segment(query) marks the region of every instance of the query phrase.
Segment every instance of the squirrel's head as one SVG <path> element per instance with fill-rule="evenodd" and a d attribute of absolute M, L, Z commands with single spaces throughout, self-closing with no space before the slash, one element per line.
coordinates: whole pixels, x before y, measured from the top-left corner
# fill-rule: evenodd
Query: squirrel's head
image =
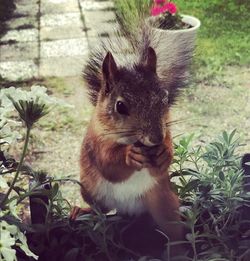
<path fill-rule="evenodd" d="M 109 51 L 103 61 L 102 68 L 102 87 L 98 95 L 96 115 L 98 121 L 101 125 L 103 135 L 107 137 L 112 137 L 116 142 L 126 144 L 131 144 L 138 141 L 147 146 L 153 146 L 162 143 L 166 130 L 166 125 L 168 114 L 168 92 L 162 86 L 161 82 L 156 73 L 156 69 L 157 59 L 156 54 L 153 48 L 149 47 L 146 59 L 144 64 L 134 65 L 133 68 L 118 67 L 112 54 Z"/>

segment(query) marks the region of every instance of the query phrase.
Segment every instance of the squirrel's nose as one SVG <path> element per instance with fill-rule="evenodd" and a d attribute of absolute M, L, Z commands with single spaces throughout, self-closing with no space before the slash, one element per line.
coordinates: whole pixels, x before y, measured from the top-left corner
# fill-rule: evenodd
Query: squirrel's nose
<path fill-rule="evenodd" d="M 163 135 L 161 134 L 157 134 L 159 135 L 153 135 L 149 137 L 149 141 L 155 145 L 158 145 L 162 143 L 163 141 Z"/>
<path fill-rule="evenodd" d="M 140 139 L 140 142 L 146 146 L 153 146 L 161 144 L 163 140 L 163 136 L 161 133 L 160 135 L 144 136 Z"/>

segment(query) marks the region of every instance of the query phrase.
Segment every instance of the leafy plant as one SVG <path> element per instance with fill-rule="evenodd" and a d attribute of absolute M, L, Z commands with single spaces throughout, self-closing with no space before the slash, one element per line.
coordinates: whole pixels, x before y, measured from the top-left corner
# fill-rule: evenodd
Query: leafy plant
<path fill-rule="evenodd" d="M 117 9 L 116 12 L 116 17 L 118 21 L 121 26 L 121 29 L 125 31 L 126 32 L 134 31 L 138 25 L 145 16 L 149 14 L 149 12 L 151 4 L 151 0 L 126 0 L 122 1 L 118 0 L 114 0 L 115 5 Z"/>
<path fill-rule="evenodd" d="M 250 233 L 250 224 L 249 220 L 250 206 L 250 193 L 243 187 L 244 179 L 240 164 L 241 158 L 237 151 L 241 144 L 235 130 L 230 133 L 225 132 L 217 139 L 205 145 L 193 145 L 194 134 L 181 138 L 175 145 L 175 155 L 171 173 L 171 180 L 180 198 L 182 205 L 181 209 L 182 223 L 186 228 L 186 241 L 168 243 L 167 236 L 155 229 L 154 224 L 146 223 L 144 217 L 138 218 L 121 217 L 115 214 L 109 215 L 103 214 L 95 205 L 92 212 L 81 216 L 76 221 L 72 221 L 68 218 L 71 206 L 60 190 L 60 184 L 69 181 L 79 183 L 68 178 L 57 179 L 50 177 L 42 171 L 35 171 L 28 165 L 24 161 L 27 149 L 30 132 L 36 121 L 50 111 L 51 107 L 62 103 L 56 99 L 47 96 L 45 88 L 40 87 L 33 87 L 30 92 L 13 89 L 1 91 L 1 130 L 7 126 L 12 130 L 20 128 L 20 122 L 14 112 L 17 112 L 26 130 L 26 135 L 22 153 L 19 162 L 6 156 L 5 152 L 10 144 L 5 134 L 1 136 L 0 187 L 3 192 L 0 197 L 1 210 L 0 219 L 1 236 L 0 241 L 0 260 L 44 260 L 86 260 L 101 261 L 122 260 L 127 261 L 166 260 L 166 254 L 173 244 L 183 244 L 187 246 L 186 255 L 172 258 L 171 260 L 185 260 L 208 261 L 214 260 L 249 261 Z M 29 196 L 30 201 L 32 225 L 27 225 L 19 219 L 20 209 L 24 208 L 23 204 Z M 132 246 L 144 240 L 146 244 L 142 246 Z M 152 252 L 154 243 L 156 247 Z M 26 184 L 22 186 L 25 179 Z"/>
<path fill-rule="evenodd" d="M 33 86 L 30 92 L 16 89 L 13 87 L 5 90 L 1 90 L 0 97 L 0 109 L 1 113 L 0 124 L 1 135 L 0 140 L 1 147 L 0 154 L 1 158 L 0 165 L 0 188 L 6 192 L 0 194 L 0 207 L 1 211 L 0 218 L 1 235 L 3 235 L 0 245 L 0 260 L 4 259 L 8 261 L 16 260 L 16 251 L 13 247 L 23 250 L 25 254 L 36 259 L 39 258 L 30 251 L 26 242 L 26 238 L 17 225 L 7 223 L 10 217 L 13 217 L 18 220 L 18 217 L 16 208 L 24 199 L 33 194 L 36 194 L 36 189 L 41 183 L 37 182 L 36 185 L 27 190 L 17 185 L 21 173 L 30 175 L 34 180 L 41 181 L 41 176 L 36 173 L 30 168 L 24 164 L 24 160 L 27 150 L 31 130 L 35 122 L 48 113 L 52 106 L 65 104 L 57 99 L 50 97 L 46 94 L 46 88 L 39 86 Z M 19 135 L 11 135 L 11 132 L 19 123 L 14 113 L 15 109 L 26 128 L 26 132 L 24 144 L 19 163 L 17 163 L 14 159 L 10 160 L 5 158 L 4 150 L 7 151 L 8 147 L 15 139 Z M 58 184 L 55 184 L 50 191 L 51 202 L 55 202 L 56 195 L 58 194 Z M 13 173 L 15 173 L 11 183 L 10 179 L 5 177 Z M 50 208 L 56 207 L 51 203 Z M 6 240 L 10 241 L 7 244 Z"/>
<path fill-rule="evenodd" d="M 209 143 L 204 149 L 201 146 L 191 147 L 190 143 L 193 136 L 184 138 L 176 145 L 175 170 L 172 174 L 172 177 L 179 177 L 180 183 L 177 188 L 183 203 L 187 207 L 183 214 L 185 224 L 190 231 L 186 236 L 192 247 L 191 255 L 193 260 L 220 260 L 248 260 L 249 256 L 250 237 L 245 235 L 250 232 L 249 222 L 245 214 L 250 212 L 250 194 L 243 189 L 243 177 L 240 165 L 240 156 L 235 152 L 240 145 L 239 139 L 235 137 L 235 130 L 230 133 L 224 131 L 218 139 Z"/>
<path fill-rule="evenodd" d="M 153 5 L 151 9 L 151 15 L 155 17 L 156 18 L 154 21 L 153 25 L 157 27 L 158 28 L 166 30 L 167 29 L 173 30 L 174 29 L 180 29 L 189 28 L 189 25 L 186 24 L 182 22 L 182 17 L 177 10 L 176 6 L 173 2 L 165 0 L 155 0 Z"/>

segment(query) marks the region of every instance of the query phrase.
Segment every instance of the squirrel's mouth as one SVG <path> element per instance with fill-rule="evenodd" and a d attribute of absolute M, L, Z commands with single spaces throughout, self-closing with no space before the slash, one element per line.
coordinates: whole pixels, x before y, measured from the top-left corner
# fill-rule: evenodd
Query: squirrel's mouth
<path fill-rule="evenodd" d="M 125 144 L 127 145 L 136 143 L 138 141 L 138 137 L 134 136 L 122 136 L 124 137 L 120 137 L 117 139 L 117 143 L 121 144 Z"/>
<path fill-rule="evenodd" d="M 156 142 L 152 142 L 148 136 L 138 136 L 135 135 L 131 136 L 126 136 L 120 137 L 117 139 L 117 143 L 121 144 L 125 144 L 129 145 L 130 144 L 134 144 L 135 146 L 142 147 L 142 146 L 151 147 L 159 145 L 162 141 L 163 140 L 160 140 Z"/>
<path fill-rule="evenodd" d="M 156 142 L 152 142 L 149 137 L 150 136 L 142 136 L 137 140 L 139 141 L 136 141 L 135 145 L 139 147 L 145 146 L 147 147 L 151 147 L 159 145 L 161 143 L 160 140 Z"/>

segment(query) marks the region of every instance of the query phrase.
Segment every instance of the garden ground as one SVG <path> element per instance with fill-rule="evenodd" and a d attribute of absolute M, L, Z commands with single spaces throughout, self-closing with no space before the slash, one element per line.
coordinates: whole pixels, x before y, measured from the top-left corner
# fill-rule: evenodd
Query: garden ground
<path fill-rule="evenodd" d="M 81 141 L 92 110 L 86 99 L 84 91 L 84 84 L 81 78 L 81 70 L 88 51 L 96 43 L 98 34 L 106 35 L 100 31 L 101 18 L 105 17 L 106 23 L 104 31 L 108 31 L 114 26 L 114 14 L 111 10 L 112 3 L 108 1 L 51 1 L 38 1 L 38 6 L 34 5 L 29 1 L 30 6 L 25 8 L 27 1 L 20 1 L 23 11 L 27 11 L 25 16 L 16 15 L 8 24 L 10 29 L 1 38 L 1 66 L 2 86 L 9 86 L 13 85 L 17 87 L 30 86 L 34 84 L 40 84 L 46 86 L 50 93 L 65 100 L 74 105 L 74 109 L 55 110 L 41 120 L 33 132 L 32 145 L 28 159 L 35 168 L 48 171 L 50 175 L 59 177 L 70 176 L 77 179 L 79 174 L 78 161 Z M 183 122 L 173 126 L 173 137 L 195 133 L 196 142 L 207 142 L 219 134 L 223 130 L 232 130 L 236 128 L 246 146 L 242 147 L 242 153 L 250 150 L 250 68 L 247 59 L 242 59 L 247 56 L 245 40 L 241 43 L 236 41 L 237 50 L 229 51 L 222 56 L 218 41 L 214 42 L 204 27 L 209 27 L 209 18 L 203 22 L 199 36 L 197 56 L 199 61 L 194 68 L 202 74 L 186 91 L 178 103 L 173 109 L 173 114 L 172 118 Z M 81 204 L 80 196 L 74 196 L 79 187 L 65 186 L 69 200 L 76 204 Z M 12 71 L 13 68 L 17 68 L 22 64 L 23 68 L 27 65 L 27 71 L 21 69 L 21 75 L 17 76 L 18 70 Z M 223 41 L 229 41 L 232 35 L 224 35 Z M 241 62 L 234 62 L 242 56 Z M 94 22 L 90 19 L 93 17 L 97 18 Z M 28 23 L 29 29 L 26 24 L 28 20 L 33 22 Z M 26 37 L 20 39 L 21 34 Z M 24 40 L 28 36 L 32 38 Z M 201 53 L 205 50 L 205 56 Z M 30 51 L 29 46 L 34 48 Z M 202 62 L 206 61 L 205 66 Z"/>

